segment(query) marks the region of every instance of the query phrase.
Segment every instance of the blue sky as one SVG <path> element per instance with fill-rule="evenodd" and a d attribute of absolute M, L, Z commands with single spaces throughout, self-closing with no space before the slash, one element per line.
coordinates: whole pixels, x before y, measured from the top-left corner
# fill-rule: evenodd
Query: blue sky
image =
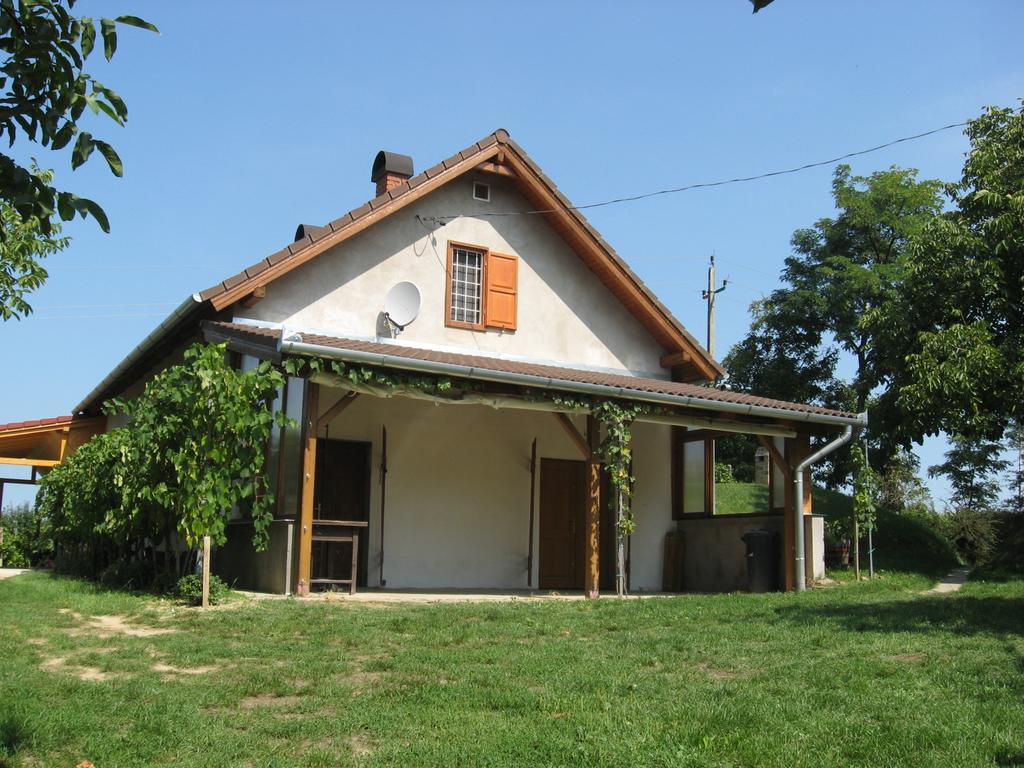
<path fill-rule="evenodd" d="M 110 236 L 88 221 L 66 226 L 73 245 L 49 261 L 50 281 L 32 297 L 36 315 L 0 325 L 6 372 L 0 392 L 0 422 L 66 414 L 153 326 L 193 291 L 203 289 L 288 243 L 298 222 L 323 223 L 372 197 L 369 168 L 379 148 L 411 154 L 419 171 L 503 126 L 577 204 L 789 167 L 827 158 L 975 116 L 987 105 L 1011 106 L 1024 92 L 1019 41 L 1024 5 L 1016 0 L 863 2 L 780 0 L 754 16 L 748 0 L 695 0 L 686 3 L 528 2 L 524 3 L 158 2 L 80 0 L 75 11 L 93 16 L 140 15 L 161 27 L 161 36 L 124 28 L 113 63 L 92 56 L 93 74 L 123 95 L 131 111 L 126 129 L 96 118 L 92 131 L 115 146 L 125 163 L 125 178 L 113 179 L 98 156 L 73 174 L 67 153 L 53 154 L 22 142 L 14 150 L 56 170 L 58 183 L 102 203 L 112 222 Z M 730 287 L 719 298 L 717 349 L 720 356 L 747 331 L 749 302 L 774 288 L 793 231 L 831 213 L 830 167 L 789 176 L 596 209 L 589 219 L 696 336 L 703 338 L 707 255 L 714 252 Z M 863 174 L 895 164 L 920 169 L 922 177 L 957 178 L 967 142 L 957 130 L 857 159 L 853 170 Z M 929 441 L 921 452 L 924 466 L 940 460 L 941 442 Z M 23 498 L 9 486 L 7 501 Z M 932 482 L 939 500 L 947 490 Z"/>

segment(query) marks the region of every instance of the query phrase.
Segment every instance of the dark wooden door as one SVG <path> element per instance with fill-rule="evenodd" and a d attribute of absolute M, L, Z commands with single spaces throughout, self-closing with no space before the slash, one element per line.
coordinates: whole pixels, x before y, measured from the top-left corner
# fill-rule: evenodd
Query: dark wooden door
<path fill-rule="evenodd" d="M 370 499 L 371 444 L 367 442 L 319 439 L 317 443 L 317 464 L 314 493 L 314 520 L 328 520 L 369 521 Z M 351 547 L 346 543 L 318 542 L 313 552 L 312 572 L 315 578 L 348 578 L 351 571 Z M 368 542 L 368 527 L 346 530 L 346 534 L 354 530 L 359 534 L 357 585 L 366 587 Z"/>
<path fill-rule="evenodd" d="M 584 527 L 587 498 L 586 463 L 581 461 L 550 459 L 541 459 L 539 549 L 539 585 L 541 589 L 582 589 L 584 584 L 584 552 L 585 534 Z"/>

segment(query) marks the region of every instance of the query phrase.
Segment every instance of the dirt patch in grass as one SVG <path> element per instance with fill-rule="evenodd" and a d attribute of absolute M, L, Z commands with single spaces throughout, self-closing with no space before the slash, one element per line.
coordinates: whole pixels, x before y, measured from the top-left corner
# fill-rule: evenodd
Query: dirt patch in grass
<path fill-rule="evenodd" d="M 294 695 L 287 695 L 279 696 L 272 694 L 257 694 L 257 695 L 246 697 L 239 701 L 237 708 L 251 710 L 266 707 L 282 707 L 293 706 L 301 701 L 301 697 Z"/>
<path fill-rule="evenodd" d="M 915 663 L 923 661 L 926 659 L 926 655 L 922 653 L 914 653 L 910 654 L 902 654 L 889 657 L 894 661 L 905 663 Z"/>
<path fill-rule="evenodd" d="M 216 671 L 217 667 L 211 666 L 203 666 L 187 668 L 182 668 L 163 663 L 156 663 L 151 666 L 152 671 L 165 674 L 163 680 L 170 680 L 182 675 L 189 676 L 204 675 Z"/>
<path fill-rule="evenodd" d="M 350 737 L 348 741 L 348 745 L 351 752 L 355 757 L 360 758 L 366 757 L 376 750 L 371 740 L 364 735 L 360 734 L 355 734 Z"/>
<path fill-rule="evenodd" d="M 82 625 L 64 630 L 69 635 L 79 637 L 109 638 L 114 636 L 147 637 L 169 634 L 177 631 L 170 628 L 162 628 L 134 625 L 130 624 L 125 616 L 115 615 L 103 615 L 86 618 L 74 611 L 65 608 L 59 609 L 59 613 L 70 616 Z"/>
<path fill-rule="evenodd" d="M 40 666 L 41 670 L 53 673 L 67 673 L 76 676 L 83 681 L 98 682 L 107 680 L 117 676 L 110 673 L 104 672 L 98 668 L 89 666 L 69 664 L 67 657 L 55 657 L 44 660 Z"/>

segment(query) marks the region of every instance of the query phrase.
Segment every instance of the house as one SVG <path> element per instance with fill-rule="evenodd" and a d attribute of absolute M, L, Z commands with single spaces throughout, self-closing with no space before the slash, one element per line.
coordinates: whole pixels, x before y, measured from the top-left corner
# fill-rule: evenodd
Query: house
<path fill-rule="evenodd" d="M 266 553 L 251 550 L 251 522 L 234 520 L 227 544 L 214 558 L 214 570 L 250 588 L 287 594 L 354 580 L 360 587 L 581 590 L 591 596 L 614 585 L 616 540 L 611 490 L 599 464 L 600 421 L 586 410 L 604 399 L 647 407 L 631 427 L 634 532 L 625 543 L 628 584 L 633 591 L 737 589 L 745 583 L 744 532 L 762 527 L 781 533 L 780 564 L 787 589 L 823 573 L 822 521 L 811 514 L 809 474 L 795 470 L 810 455 L 812 438 L 847 437 L 866 422 L 862 415 L 741 394 L 714 386 L 724 371 L 503 129 L 417 175 L 410 157 L 381 151 L 371 167 L 375 198 L 324 226 L 300 225 L 293 243 L 216 285 L 190 297 L 133 350 L 75 409 L 77 419 L 96 418 L 108 397 L 130 394 L 196 339 L 226 343 L 243 369 L 263 360 L 302 359 L 311 364 L 287 381 L 277 404 L 300 425 L 275 432 L 268 449 L 268 470 L 277 506 Z M 761 515 L 714 515 L 713 451 L 716 434 L 756 434 L 773 457 L 770 508 Z M 339 374 L 363 367 L 398 378 L 389 385 Z M 451 381 L 451 387 L 415 386 L 418 379 Z"/>

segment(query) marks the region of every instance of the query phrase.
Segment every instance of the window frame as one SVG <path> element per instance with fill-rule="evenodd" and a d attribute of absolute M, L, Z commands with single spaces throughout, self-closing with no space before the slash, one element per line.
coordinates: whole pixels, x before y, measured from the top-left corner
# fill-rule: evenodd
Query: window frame
<path fill-rule="evenodd" d="M 487 266 L 489 258 L 490 250 L 482 246 L 454 241 L 448 241 L 446 268 L 445 306 L 445 326 L 462 329 L 471 330 L 485 331 L 487 311 L 486 304 Z M 454 267 L 453 258 L 455 249 L 460 249 L 481 253 L 480 285 L 480 316 L 479 323 L 472 323 L 452 319 L 452 285 L 454 273 Z"/>

